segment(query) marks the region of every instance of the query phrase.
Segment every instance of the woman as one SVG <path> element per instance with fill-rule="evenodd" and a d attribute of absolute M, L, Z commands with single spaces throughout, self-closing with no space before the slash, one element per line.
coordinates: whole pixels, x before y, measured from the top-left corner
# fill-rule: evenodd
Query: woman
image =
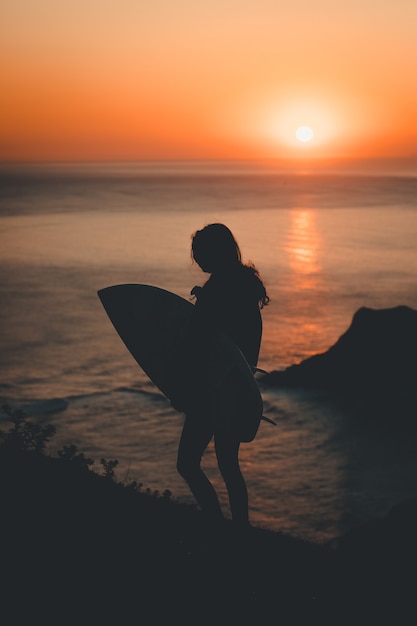
<path fill-rule="evenodd" d="M 257 365 L 262 333 L 262 323 L 260 311 L 270 300 L 257 270 L 252 264 L 243 264 L 239 247 L 231 231 L 222 224 L 210 224 L 192 235 L 192 258 L 209 277 L 203 287 L 194 287 L 190 293 L 196 298 L 193 320 L 194 351 L 204 354 L 204 349 L 210 346 L 212 334 L 221 331 L 227 334 L 241 350 L 251 366 Z M 240 441 L 232 422 L 218 423 L 214 414 L 197 402 L 187 411 L 178 451 L 177 470 L 187 483 L 200 506 L 213 520 L 222 520 L 223 516 L 216 492 L 201 467 L 202 457 L 213 435 L 218 466 L 227 487 L 233 522 L 242 526 L 249 526 L 247 487 L 240 469 L 238 456 Z"/>

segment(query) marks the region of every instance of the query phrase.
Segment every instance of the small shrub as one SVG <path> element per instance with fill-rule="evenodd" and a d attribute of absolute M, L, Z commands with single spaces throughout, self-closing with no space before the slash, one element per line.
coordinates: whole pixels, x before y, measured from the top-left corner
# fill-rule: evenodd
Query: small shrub
<path fill-rule="evenodd" d="M 0 441 L 7 447 L 13 450 L 20 451 L 33 451 L 37 453 L 42 453 L 46 447 L 46 443 L 55 435 L 56 429 L 52 424 L 42 425 L 28 421 L 22 410 L 12 409 L 7 403 L 1 407 L 1 411 L 5 414 L 8 420 L 12 422 L 13 426 L 6 432 L 0 431 Z"/>
<path fill-rule="evenodd" d="M 112 481 L 115 477 L 115 473 L 114 469 L 119 464 L 118 460 L 107 460 L 103 458 L 101 458 L 100 462 L 103 466 L 104 470 L 104 477 Z"/>
<path fill-rule="evenodd" d="M 63 460 L 71 462 L 75 464 L 79 467 L 85 469 L 89 469 L 89 466 L 93 465 L 95 461 L 90 458 L 85 457 L 84 453 L 78 452 L 77 446 L 72 444 L 70 445 L 65 445 L 59 450 L 57 452 L 58 457 Z"/>
<path fill-rule="evenodd" d="M 138 482 L 134 480 L 127 483 L 125 483 L 124 486 L 127 491 L 131 491 L 135 493 L 140 493 L 142 489 L 143 485 L 143 483 L 138 483 Z"/>

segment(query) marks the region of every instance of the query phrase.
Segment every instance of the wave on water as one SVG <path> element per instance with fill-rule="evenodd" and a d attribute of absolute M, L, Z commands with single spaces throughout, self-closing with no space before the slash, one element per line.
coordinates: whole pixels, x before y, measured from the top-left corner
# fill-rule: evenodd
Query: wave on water
<path fill-rule="evenodd" d="M 86 403 L 96 403 L 107 402 L 111 404 L 111 398 L 117 395 L 125 395 L 136 396 L 144 399 L 147 403 L 168 405 L 169 404 L 166 398 L 160 393 L 127 386 L 122 386 L 106 391 L 100 391 L 58 398 L 27 399 L 23 401 L 18 401 L 10 397 L 3 396 L 0 400 L 1 405 L 10 405 L 13 409 L 22 411 L 28 417 L 40 417 L 43 415 L 58 413 L 66 411 L 71 404 L 76 405 L 81 402 Z M 4 391 L 6 386 L 2 385 Z M 12 388 L 11 384 L 8 388 Z"/>
<path fill-rule="evenodd" d="M 44 414 L 56 413 L 66 410 L 69 403 L 67 399 L 61 398 L 49 398 L 51 399 L 33 400 L 29 400 L 17 403 L 9 400 L 3 400 L 1 404 L 7 404 L 13 407 L 13 409 L 22 411 L 28 417 L 40 416 Z"/>

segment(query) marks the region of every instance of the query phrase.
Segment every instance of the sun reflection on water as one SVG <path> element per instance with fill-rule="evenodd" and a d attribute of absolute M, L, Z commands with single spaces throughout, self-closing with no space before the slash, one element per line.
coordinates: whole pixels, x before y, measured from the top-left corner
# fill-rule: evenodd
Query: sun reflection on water
<path fill-rule="evenodd" d="M 288 242 L 289 261 L 293 274 L 293 279 L 303 282 L 300 286 L 314 288 L 321 268 L 318 259 L 318 254 L 320 243 L 320 239 L 315 226 L 314 211 L 306 209 L 300 209 L 291 212 L 291 224 Z"/>
<path fill-rule="evenodd" d="M 291 211 L 290 220 L 290 225 L 286 243 L 286 251 L 288 256 L 289 274 L 289 291 L 297 300 L 297 314 L 292 323 L 292 342 L 294 353 L 301 358 L 305 358 L 317 352 L 318 339 L 322 330 L 318 322 L 313 318 L 313 312 L 316 308 L 318 298 L 322 297 L 324 289 L 322 267 L 320 260 L 323 244 L 318 230 L 316 226 L 315 211 L 311 209 L 302 208 Z"/>

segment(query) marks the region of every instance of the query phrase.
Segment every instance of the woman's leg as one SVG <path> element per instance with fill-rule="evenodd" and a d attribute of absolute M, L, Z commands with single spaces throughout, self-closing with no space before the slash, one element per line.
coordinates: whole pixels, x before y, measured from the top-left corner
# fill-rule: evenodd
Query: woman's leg
<path fill-rule="evenodd" d="M 190 489 L 202 510 L 215 520 L 223 519 L 223 514 L 214 488 L 201 468 L 201 459 L 213 435 L 212 427 L 205 424 L 203 419 L 199 419 L 199 416 L 187 416 L 184 425 L 179 445 L 177 463 L 177 469 L 179 473 L 189 485 Z"/>
<path fill-rule="evenodd" d="M 248 494 L 246 484 L 240 468 L 238 457 L 240 442 L 228 432 L 218 432 L 215 436 L 215 448 L 219 468 L 225 482 L 228 492 L 231 512 L 233 521 L 243 527 L 249 526 L 248 499 Z"/>

